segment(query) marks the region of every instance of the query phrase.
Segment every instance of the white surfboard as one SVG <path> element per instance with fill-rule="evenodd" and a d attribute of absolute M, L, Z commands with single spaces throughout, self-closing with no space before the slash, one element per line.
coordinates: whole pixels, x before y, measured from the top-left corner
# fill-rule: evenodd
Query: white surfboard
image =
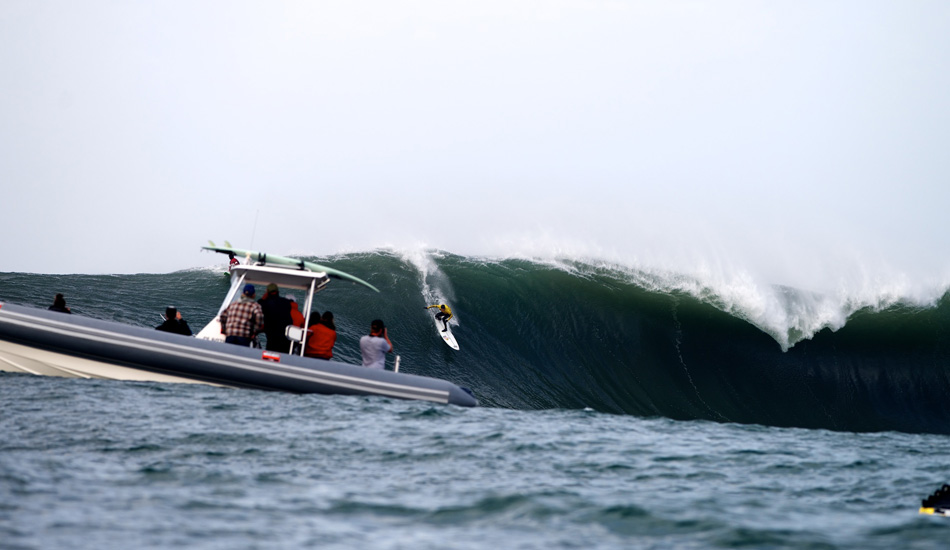
<path fill-rule="evenodd" d="M 436 321 L 436 328 L 445 343 L 450 347 L 456 350 L 459 350 L 459 346 L 450 329 L 449 329 L 444 332 L 442 330 L 442 325 L 441 321 Z"/>

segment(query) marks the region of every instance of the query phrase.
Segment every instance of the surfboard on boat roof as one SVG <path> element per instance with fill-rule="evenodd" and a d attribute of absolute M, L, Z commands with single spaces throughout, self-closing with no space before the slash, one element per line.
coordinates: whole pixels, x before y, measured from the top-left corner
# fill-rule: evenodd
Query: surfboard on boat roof
<path fill-rule="evenodd" d="M 380 292 L 375 286 L 357 277 L 342 271 L 315 263 L 295 258 L 287 257 L 255 251 L 234 248 L 225 240 L 226 247 L 219 247 L 209 240 L 209 245 L 201 248 L 224 254 L 232 253 L 236 256 L 247 258 L 249 261 L 289 266 L 296 266 L 300 269 L 326 273 L 331 278 L 346 280 L 360 284 L 375 291 Z"/>

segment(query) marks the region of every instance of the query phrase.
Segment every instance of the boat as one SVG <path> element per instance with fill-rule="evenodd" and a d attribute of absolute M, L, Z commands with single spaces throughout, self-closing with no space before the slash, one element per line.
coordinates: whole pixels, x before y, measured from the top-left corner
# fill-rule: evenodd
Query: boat
<path fill-rule="evenodd" d="M 219 315 L 237 298 L 245 284 L 265 285 L 273 283 L 284 289 L 302 290 L 307 294 L 303 310 L 309 318 L 314 294 L 326 288 L 332 278 L 347 280 L 377 291 L 374 286 L 352 275 L 311 262 L 228 247 L 216 247 L 212 244 L 207 250 L 235 253 L 247 261 L 231 268 L 231 285 L 216 316 L 194 337 L 37 308 L 0 302 L 0 371 L 77 378 L 205 384 L 222 387 L 319 394 L 378 396 L 477 407 L 477 401 L 470 390 L 441 379 L 399 372 L 398 360 L 394 371 L 373 369 L 332 360 L 303 357 L 306 331 L 290 326 L 287 333 L 293 345 L 284 353 L 225 343 L 220 330 Z"/>

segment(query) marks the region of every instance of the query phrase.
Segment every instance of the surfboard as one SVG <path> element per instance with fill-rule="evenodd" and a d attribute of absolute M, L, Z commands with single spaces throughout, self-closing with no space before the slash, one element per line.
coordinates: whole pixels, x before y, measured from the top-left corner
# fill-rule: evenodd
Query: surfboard
<path fill-rule="evenodd" d="M 426 308 L 427 311 L 435 308 L 435 316 L 433 318 L 437 332 L 446 344 L 453 349 L 459 350 L 458 344 L 447 323 L 444 325 L 442 320 L 438 319 L 439 309 L 436 309 L 436 306 L 431 306 Z M 443 328 L 446 328 L 445 332 L 443 332 Z"/>
<path fill-rule="evenodd" d="M 286 257 L 254 251 L 234 248 L 229 246 L 223 247 L 215 246 L 213 242 L 209 241 L 210 246 L 202 247 L 203 249 L 225 254 L 232 253 L 237 257 L 243 257 L 253 261 L 281 265 L 294 266 L 316 272 L 323 272 L 332 278 L 348 280 L 365 286 L 377 292 L 381 292 L 376 287 L 365 281 L 352 275 L 329 267 L 299 259 Z"/>
<path fill-rule="evenodd" d="M 442 325 L 441 321 L 436 321 L 436 328 L 441 337 L 446 344 L 450 347 L 455 350 L 459 350 L 459 346 L 450 329 L 449 329 L 444 332 L 442 330 Z"/>
<path fill-rule="evenodd" d="M 453 349 L 459 350 L 459 346 L 451 331 L 451 328 L 445 327 L 447 328 L 443 333 L 443 322 L 437 318 L 433 318 L 437 332 L 446 344 Z"/>

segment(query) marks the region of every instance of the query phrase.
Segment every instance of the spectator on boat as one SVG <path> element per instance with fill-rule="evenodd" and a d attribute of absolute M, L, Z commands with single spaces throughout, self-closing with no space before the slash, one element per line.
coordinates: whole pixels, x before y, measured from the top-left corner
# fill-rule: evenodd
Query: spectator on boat
<path fill-rule="evenodd" d="M 266 286 L 266 293 L 258 302 L 263 312 L 264 320 L 264 332 L 267 340 L 266 349 L 270 351 L 289 352 L 291 343 L 285 336 L 286 327 L 293 324 L 293 319 L 291 313 L 291 301 L 279 295 L 279 290 L 277 284 L 271 283 Z"/>
<path fill-rule="evenodd" d="M 438 308 L 439 310 L 436 314 L 435 318 L 438 322 L 440 319 L 443 323 L 444 328 L 443 328 L 442 332 L 447 332 L 447 323 L 453 316 L 451 309 L 445 304 L 437 304 L 435 305 L 430 305 L 425 309 Z"/>
<path fill-rule="evenodd" d="M 193 334 L 187 323 L 182 317 L 181 313 L 173 306 L 166 307 L 165 316 L 165 321 L 160 325 L 156 327 L 156 330 L 189 336 Z"/>
<path fill-rule="evenodd" d="M 360 346 L 362 358 L 362 363 L 364 367 L 385 370 L 385 364 L 386 354 L 393 351 L 393 347 L 388 336 L 388 332 L 382 320 L 376 319 L 371 322 L 370 329 L 370 334 L 362 336 L 360 342 Z"/>
<path fill-rule="evenodd" d="M 221 331 L 226 337 L 225 342 L 245 346 L 256 344 L 256 336 L 264 328 L 264 315 L 259 303 L 254 300 L 256 292 L 253 284 L 248 284 L 244 287 L 242 295 L 239 300 L 229 305 L 220 316 Z"/>
<path fill-rule="evenodd" d="M 66 302 L 64 297 L 62 293 L 57 293 L 54 298 L 54 302 L 48 309 L 52 311 L 67 313 L 71 314 L 70 308 L 66 306 Z"/>
<path fill-rule="evenodd" d="M 291 304 L 291 308 L 290 312 L 292 320 L 292 324 L 299 327 L 303 328 L 306 321 L 303 315 L 300 311 L 294 295 L 288 295 L 288 299 L 290 300 Z"/>
<path fill-rule="evenodd" d="M 234 266 L 239 264 L 239 262 L 236 258 L 234 254 L 234 253 L 229 252 L 228 254 L 229 258 L 229 273 Z"/>
<path fill-rule="evenodd" d="M 315 310 L 311 315 L 311 324 L 308 330 L 308 336 L 304 352 L 304 356 L 329 360 L 333 355 L 333 349 L 337 336 L 336 328 L 333 320 L 334 318 L 332 312 L 328 311 L 324 312 L 322 316 Z"/>

